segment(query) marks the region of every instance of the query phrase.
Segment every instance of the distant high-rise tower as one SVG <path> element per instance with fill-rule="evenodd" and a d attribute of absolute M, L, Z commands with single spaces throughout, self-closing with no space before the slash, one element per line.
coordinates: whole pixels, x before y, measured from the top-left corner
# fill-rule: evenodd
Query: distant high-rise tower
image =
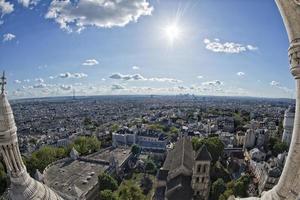
<path fill-rule="evenodd" d="M 289 108 L 285 111 L 283 125 L 284 130 L 283 133 L 282 137 L 282 141 L 287 143 L 289 145 L 291 141 L 293 130 L 295 114 L 295 107 L 293 106 L 289 106 Z"/>
<path fill-rule="evenodd" d="M 9 198 L 13 200 L 62 200 L 62 198 L 56 194 L 56 193 L 46 186 L 30 177 L 23 162 L 19 149 L 17 135 L 17 130 L 14 119 L 13 113 L 10 105 L 6 97 L 5 91 L 5 87 L 6 81 L 4 72 L 1 78 L 0 111 L 0 154 L 2 157 L 6 166 L 7 172 L 10 178 L 11 185 L 9 192 Z"/>

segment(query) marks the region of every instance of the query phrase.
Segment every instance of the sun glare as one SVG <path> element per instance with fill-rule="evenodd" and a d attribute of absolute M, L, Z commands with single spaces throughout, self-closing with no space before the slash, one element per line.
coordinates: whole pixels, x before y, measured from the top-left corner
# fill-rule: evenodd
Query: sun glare
<path fill-rule="evenodd" d="M 166 26 L 164 29 L 166 38 L 172 43 L 175 41 L 173 40 L 176 40 L 180 38 L 181 32 L 180 28 L 175 24 L 173 24 Z"/>

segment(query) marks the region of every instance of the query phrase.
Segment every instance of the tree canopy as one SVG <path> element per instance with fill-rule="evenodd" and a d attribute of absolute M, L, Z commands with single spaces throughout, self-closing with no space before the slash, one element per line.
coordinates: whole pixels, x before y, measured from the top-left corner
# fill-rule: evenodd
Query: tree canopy
<path fill-rule="evenodd" d="M 143 194 L 140 188 L 131 181 L 124 181 L 121 185 L 119 191 L 119 199 L 122 200 L 145 200 L 146 198 Z"/>
<path fill-rule="evenodd" d="M 117 195 L 113 192 L 110 190 L 102 190 L 104 191 L 100 191 L 100 200 L 117 200 L 119 199 Z"/>
<path fill-rule="evenodd" d="M 73 143 L 75 149 L 82 155 L 85 155 L 94 152 L 98 151 L 100 148 L 101 142 L 97 139 L 98 138 L 94 136 L 90 137 L 86 137 L 82 136 L 75 139 L 74 144 Z"/>
<path fill-rule="evenodd" d="M 218 200 L 220 195 L 224 193 L 226 189 L 226 187 L 225 183 L 222 178 L 218 178 L 215 182 L 213 182 L 212 186 L 211 195 L 211 199 L 214 200 Z"/>
<path fill-rule="evenodd" d="M 223 153 L 224 149 L 224 145 L 218 137 L 212 137 L 204 138 L 202 139 L 197 137 L 193 137 L 192 140 L 192 144 L 195 151 L 196 151 L 204 144 L 205 144 L 212 157 L 213 161 L 216 162 Z"/>
<path fill-rule="evenodd" d="M 135 144 L 133 146 L 132 144 L 131 151 L 133 155 L 138 155 L 140 153 L 141 149 L 139 145 Z"/>
<path fill-rule="evenodd" d="M 114 191 L 118 189 L 118 184 L 116 180 L 108 174 L 106 173 L 101 173 L 98 177 L 99 188 L 101 192 L 102 191 L 107 190 Z"/>

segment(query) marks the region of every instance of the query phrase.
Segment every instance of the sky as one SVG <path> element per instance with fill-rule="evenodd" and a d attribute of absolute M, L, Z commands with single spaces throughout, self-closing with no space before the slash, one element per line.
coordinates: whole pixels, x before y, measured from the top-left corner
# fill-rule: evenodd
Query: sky
<path fill-rule="evenodd" d="M 160 94 L 165 95 L 186 94 L 232 96 L 242 96 L 294 98 L 295 89 L 293 77 L 290 73 L 287 54 L 288 40 L 281 16 L 273 0 L 125 0 L 0 0 L 0 71 L 5 70 L 7 78 L 7 92 L 10 98 L 19 98 L 57 96 L 80 95 Z"/>

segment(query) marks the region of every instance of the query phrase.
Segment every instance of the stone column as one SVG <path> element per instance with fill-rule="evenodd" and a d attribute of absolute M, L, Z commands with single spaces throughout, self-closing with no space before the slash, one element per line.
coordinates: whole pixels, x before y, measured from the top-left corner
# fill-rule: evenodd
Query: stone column
<path fill-rule="evenodd" d="M 290 46 L 288 50 L 289 59 L 290 63 L 290 70 L 296 81 L 296 105 L 294 125 L 293 133 L 290 147 L 288 155 L 282 174 L 278 183 L 273 189 L 264 193 L 260 199 L 263 200 L 300 200 L 300 0 L 275 0 L 280 12 L 284 22 L 288 35 Z M 254 200 L 259 200 L 259 198 L 252 198 L 243 199 Z"/>
<path fill-rule="evenodd" d="M 290 44 L 288 52 L 291 72 L 294 77 L 296 81 L 296 107 L 293 133 L 290 147 L 286 163 L 279 181 L 277 185 L 274 187 L 273 192 L 281 199 L 295 199 L 299 196 L 300 190 L 300 124 L 300 0 L 276 0 L 277 5 L 279 9 L 285 25 L 287 31 Z"/>

